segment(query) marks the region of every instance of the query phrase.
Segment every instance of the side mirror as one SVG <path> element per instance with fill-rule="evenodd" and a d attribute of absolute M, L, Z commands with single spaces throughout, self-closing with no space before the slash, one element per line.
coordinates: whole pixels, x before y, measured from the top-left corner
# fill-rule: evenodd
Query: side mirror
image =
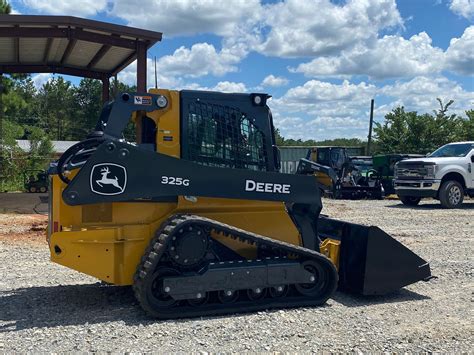
<path fill-rule="evenodd" d="M 471 155 L 471 162 L 473 162 L 474 164 L 474 155 Z"/>

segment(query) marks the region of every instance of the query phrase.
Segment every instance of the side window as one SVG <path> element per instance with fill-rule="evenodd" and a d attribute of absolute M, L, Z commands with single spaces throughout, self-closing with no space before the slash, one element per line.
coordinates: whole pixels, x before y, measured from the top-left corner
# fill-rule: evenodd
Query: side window
<path fill-rule="evenodd" d="M 240 133 L 242 149 L 236 149 L 241 152 L 241 160 L 245 163 L 245 168 L 255 170 L 265 170 L 266 166 L 266 154 L 263 135 L 249 119 L 243 114 L 240 120 Z"/>
<path fill-rule="evenodd" d="M 326 151 L 322 150 L 318 150 L 317 152 L 318 156 L 317 162 L 323 164 L 327 164 L 327 160 L 328 160 L 326 156 Z"/>
<path fill-rule="evenodd" d="M 186 158 L 204 165 L 255 170 L 266 170 L 267 164 L 267 157 L 265 147 L 265 138 L 262 132 L 252 123 L 252 119 L 236 109 L 224 106 L 193 102 L 189 106 L 187 121 L 188 140 Z"/>

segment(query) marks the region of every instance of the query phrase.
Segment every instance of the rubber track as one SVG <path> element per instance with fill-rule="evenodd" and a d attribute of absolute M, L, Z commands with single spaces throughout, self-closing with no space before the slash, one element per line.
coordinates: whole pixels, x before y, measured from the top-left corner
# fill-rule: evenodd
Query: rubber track
<path fill-rule="evenodd" d="M 332 262 L 324 255 L 316 251 L 256 234 L 204 217 L 193 215 L 174 215 L 164 222 L 151 241 L 144 254 L 134 276 L 134 283 L 133 287 L 135 295 L 143 309 L 150 315 L 156 318 L 164 319 L 219 315 L 219 314 L 238 313 L 265 310 L 271 308 L 284 308 L 310 306 L 317 306 L 325 303 L 335 290 L 338 282 L 338 274 Z M 158 311 L 152 308 L 146 300 L 146 294 L 147 278 L 151 276 L 158 266 L 161 258 L 167 249 L 169 243 L 176 232 L 188 226 L 199 224 L 227 237 L 238 240 L 274 251 L 305 260 L 311 259 L 320 263 L 324 267 L 330 269 L 334 277 L 331 281 L 324 296 L 318 299 L 313 299 L 307 296 L 272 298 L 267 298 L 257 301 L 238 301 L 234 303 L 213 303 L 200 306 L 181 305 L 170 307 L 165 313 L 162 308 Z"/>

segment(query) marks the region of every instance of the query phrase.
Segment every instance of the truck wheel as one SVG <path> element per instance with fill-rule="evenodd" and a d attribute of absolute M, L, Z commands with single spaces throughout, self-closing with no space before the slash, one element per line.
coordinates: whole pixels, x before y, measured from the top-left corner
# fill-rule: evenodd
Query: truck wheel
<path fill-rule="evenodd" d="M 462 204 L 464 196 L 464 192 L 463 188 L 459 182 L 455 181 L 445 181 L 442 185 L 439 191 L 439 199 L 441 204 L 444 208 L 448 208 L 450 209 L 459 207 Z"/>
<path fill-rule="evenodd" d="M 32 186 L 30 187 L 29 188 L 29 192 L 32 193 L 36 193 L 37 191 L 36 187 Z"/>
<path fill-rule="evenodd" d="M 399 196 L 400 199 L 403 204 L 409 206 L 417 206 L 421 200 L 421 198 L 420 197 L 410 196 Z"/>
<path fill-rule="evenodd" d="M 41 186 L 39 190 L 42 194 L 43 193 L 47 192 L 47 188 L 43 186 L 42 187 Z"/>

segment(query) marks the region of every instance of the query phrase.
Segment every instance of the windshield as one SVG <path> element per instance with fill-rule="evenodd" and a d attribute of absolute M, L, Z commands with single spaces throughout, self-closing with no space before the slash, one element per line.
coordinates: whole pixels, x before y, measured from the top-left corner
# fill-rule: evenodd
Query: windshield
<path fill-rule="evenodd" d="M 357 160 L 353 160 L 352 163 L 353 165 L 357 170 L 365 172 L 373 168 L 373 164 L 370 162 L 363 161 Z"/>
<path fill-rule="evenodd" d="M 470 150 L 474 148 L 474 145 L 469 143 L 465 143 L 467 144 L 449 144 L 442 147 L 438 149 L 429 155 L 427 156 L 432 157 L 463 157 L 467 155 L 470 151 Z"/>

